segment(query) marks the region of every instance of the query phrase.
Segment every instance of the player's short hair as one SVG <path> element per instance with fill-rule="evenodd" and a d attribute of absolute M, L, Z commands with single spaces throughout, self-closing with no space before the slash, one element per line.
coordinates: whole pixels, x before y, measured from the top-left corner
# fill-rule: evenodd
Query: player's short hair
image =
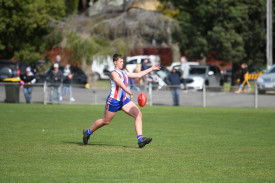
<path fill-rule="evenodd" d="M 123 59 L 123 56 L 121 54 L 117 54 L 117 53 L 113 55 L 113 62 L 116 61 L 118 61 L 118 59 Z"/>

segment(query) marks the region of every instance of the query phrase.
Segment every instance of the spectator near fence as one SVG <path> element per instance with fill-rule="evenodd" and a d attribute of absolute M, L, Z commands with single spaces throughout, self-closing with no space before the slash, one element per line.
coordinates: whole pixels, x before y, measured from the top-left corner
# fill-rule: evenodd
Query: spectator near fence
<path fill-rule="evenodd" d="M 57 102 L 60 103 L 61 86 L 63 75 L 62 77 L 62 73 L 59 69 L 59 65 L 58 64 L 54 64 L 54 69 L 50 74 L 49 81 L 50 79 L 50 86 L 51 90 L 50 95 L 50 102 L 52 103 L 54 99 L 54 93 L 56 90 L 57 96 Z"/>
<path fill-rule="evenodd" d="M 175 67 L 173 67 L 172 71 L 168 76 L 168 80 L 170 85 L 171 85 L 170 87 L 172 95 L 173 101 L 173 105 L 175 106 L 179 106 L 180 102 L 180 96 L 179 96 L 181 80 L 181 72 Z"/>
<path fill-rule="evenodd" d="M 63 83 L 64 87 L 64 91 L 61 96 L 60 99 L 62 102 L 63 97 L 69 93 L 70 101 L 75 101 L 75 100 L 72 95 L 72 91 L 71 86 L 73 76 L 70 69 L 70 65 L 68 64 L 67 64 L 64 69 L 63 75 L 64 77 Z"/>
<path fill-rule="evenodd" d="M 33 73 L 32 74 L 31 69 L 32 68 L 28 67 L 26 69 L 26 74 L 20 76 L 21 80 L 21 86 L 22 86 L 24 90 L 24 94 L 26 101 L 26 103 L 31 103 L 32 93 L 33 88 L 32 83 L 33 85 L 36 81 L 36 80 Z"/>
<path fill-rule="evenodd" d="M 149 61 L 148 59 L 144 59 L 142 63 L 141 64 L 141 71 L 146 70 L 148 69 L 148 65 Z"/>

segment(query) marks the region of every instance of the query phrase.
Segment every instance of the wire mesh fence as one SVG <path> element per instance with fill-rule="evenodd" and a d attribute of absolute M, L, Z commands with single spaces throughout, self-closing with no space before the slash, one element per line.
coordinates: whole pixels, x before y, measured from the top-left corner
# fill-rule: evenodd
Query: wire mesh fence
<path fill-rule="evenodd" d="M 180 97 L 180 106 L 210 107 L 234 107 L 257 108 L 275 108 L 275 93 L 273 92 L 265 94 L 258 94 L 256 88 L 252 88 L 250 92 L 244 93 L 239 93 L 231 92 L 232 88 L 230 86 L 216 87 L 207 87 L 206 85 L 202 91 L 180 89 L 179 95 Z M 69 95 L 62 96 L 62 101 L 58 102 L 57 93 L 54 93 L 54 100 L 50 102 L 50 87 L 46 82 L 44 84 L 34 84 L 33 86 L 31 104 L 90 104 L 88 105 L 95 104 L 105 105 L 106 99 L 110 92 L 110 88 L 95 87 L 88 89 L 81 85 L 71 85 L 72 95 L 75 101 L 71 100 Z M 172 106 L 173 104 L 172 95 L 170 89 L 178 86 L 165 86 L 160 88 L 149 85 L 141 85 L 136 88 L 131 90 L 134 94 L 133 102 L 137 104 L 137 96 L 142 91 L 146 93 L 148 99 L 147 102 L 147 106 L 164 105 Z M 23 89 L 18 83 L 0 83 L 0 103 L 24 103 L 26 102 Z M 64 91 L 64 85 L 61 88 L 61 95 Z"/>

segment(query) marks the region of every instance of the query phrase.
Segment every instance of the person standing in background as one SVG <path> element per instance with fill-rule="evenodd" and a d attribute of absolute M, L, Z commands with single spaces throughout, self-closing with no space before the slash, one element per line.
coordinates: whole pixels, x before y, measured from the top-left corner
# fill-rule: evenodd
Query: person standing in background
<path fill-rule="evenodd" d="M 26 103 L 31 103 L 32 93 L 33 88 L 32 83 L 33 85 L 36 81 L 36 80 L 33 73 L 32 74 L 31 69 L 32 68 L 28 67 L 26 69 L 26 74 L 21 76 L 20 75 L 21 80 L 21 84 L 22 84 L 24 90 L 24 94 L 26 101 Z"/>
<path fill-rule="evenodd" d="M 72 91 L 71 86 L 73 76 L 70 72 L 69 75 L 64 78 L 63 83 L 64 87 L 64 91 L 60 98 L 61 102 L 63 98 L 68 93 L 69 93 L 70 99 L 70 101 L 75 101 L 75 100 L 72 95 Z"/>
<path fill-rule="evenodd" d="M 69 93 L 70 99 L 70 101 L 75 101 L 75 100 L 72 95 L 72 91 L 71 87 L 73 76 L 70 69 L 70 65 L 68 64 L 67 64 L 64 69 L 63 75 L 64 77 L 63 83 L 64 87 L 64 91 L 62 95 L 60 97 L 61 102 L 63 98 L 68 93 Z"/>
<path fill-rule="evenodd" d="M 173 101 L 173 105 L 175 106 L 179 106 L 180 102 L 180 96 L 179 94 L 180 90 L 181 78 L 181 74 L 177 69 L 176 67 L 173 67 L 172 71 L 168 76 L 168 80 L 170 83 L 171 87 L 170 87 L 172 95 Z"/>
<path fill-rule="evenodd" d="M 59 69 L 59 66 L 56 62 L 54 65 L 54 69 L 50 74 L 50 79 L 49 77 L 51 85 L 50 89 L 51 88 L 50 97 L 50 101 L 52 104 L 54 97 L 54 93 L 56 90 L 57 94 L 57 102 L 60 103 L 60 97 L 61 89 L 62 77 L 63 79 L 62 73 Z"/>
<path fill-rule="evenodd" d="M 141 65 L 141 71 L 149 69 L 148 68 L 148 64 L 149 60 L 148 59 L 144 59 Z"/>

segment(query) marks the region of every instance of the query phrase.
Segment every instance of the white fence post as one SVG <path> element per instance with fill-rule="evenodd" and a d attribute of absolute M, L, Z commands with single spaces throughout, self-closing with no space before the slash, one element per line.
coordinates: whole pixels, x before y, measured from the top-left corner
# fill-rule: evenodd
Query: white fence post
<path fill-rule="evenodd" d="M 152 106 L 152 84 L 153 83 L 149 82 L 149 105 Z"/>
<path fill-rule="evenodd" d="M 43 100 L 43 104 L 46 105 L 47 103 L 47 83 L 45 80 L 43 87 L 43 95 L 44 93 L 43 97 L 44 95 Z"/>
<path fill-rule="evenodd" d="M 255 104 L 254 107 L 257 108 L 258 108 L 258 91 L 257 84 L 255 81 L 255 83 L 254 87 L 255 85 L 254 90 L 255 94 L 254 103 Z"/>
<path fill-rule="evenodd" d="M 203 93 L 202 91 L 203 95 L 203 107 L 206 107 L 206 88 L 204 84 L 203 86 Z"/>

